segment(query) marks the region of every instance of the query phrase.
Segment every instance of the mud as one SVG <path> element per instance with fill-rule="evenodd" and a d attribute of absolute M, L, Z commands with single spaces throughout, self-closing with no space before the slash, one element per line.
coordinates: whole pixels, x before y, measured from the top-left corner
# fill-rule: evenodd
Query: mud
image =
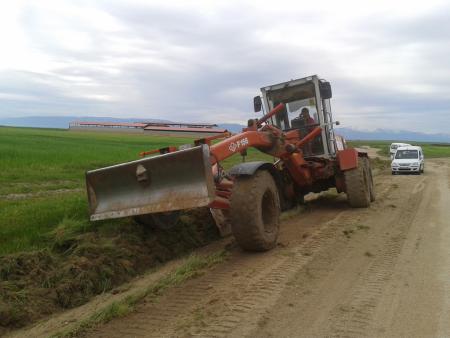
<path fill-rule="evenodd" d="M 169 230 L 153 229 L 130 221 L 106 235 L 99 230 L 75 235 L 61 235 L 61 229 L 52 234 L 53 247 L 49 249 L 0 257 L 0 335 L 11 329 L 20 327 L 59 311 L 84 304 L 95 295 L 105 292 L 124 283 L 133 277 L 196 248 L 203 246 L 219 237 L 213 221 L 207 209 L 200 209 L 186 212 L 175 227 Z"/>

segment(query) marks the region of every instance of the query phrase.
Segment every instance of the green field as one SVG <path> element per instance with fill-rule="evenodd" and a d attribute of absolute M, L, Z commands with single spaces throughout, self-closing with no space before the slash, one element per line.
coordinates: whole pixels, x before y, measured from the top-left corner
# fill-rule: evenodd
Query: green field
<path fill-rule="evenodd" d="M 84 132 L 50 129 L 12 128 L 0 127 L 0 255 L 21 251 L 26 251 L 46 247 L 52 244 L 48 237 L 52 230 L 68 220 L 77 224 L 79 229 L 89 229 L 103 223 L 93 224 L 88 221 L 84 177 L 85 171 L 122 162 L 138 159 L 139 152 L 171 145 L 191 144 L 194 139 L 184 138 L 152 137 L 143 135 Z M 268 158 L 252 148 L 246 160 Z M 224 162 L 225 168 L 241 161 L 241 157 L 237 155 Z"/>
<path fill-rule="evenodd" d="M 435 143 L 413 142 L 409 141 L 408 143 L 422 147 L 424 154 L 425 158 L 435 158 L 450 157 L 450 144 L 446 143 Z M 389 156 L 389 148 L 390 144 L 395 141 L 366 141 L 362 140 L 360 141 L 349 141 L 347 142 L 349 146 L 357 147 L 364 146 L 369 146 L 380 149 L 380 154 L 385 156 Z"/>

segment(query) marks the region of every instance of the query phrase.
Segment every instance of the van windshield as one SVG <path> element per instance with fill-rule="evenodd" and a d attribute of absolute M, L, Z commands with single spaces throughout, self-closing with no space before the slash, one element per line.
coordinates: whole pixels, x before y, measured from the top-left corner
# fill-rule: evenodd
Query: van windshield
<path fill-rule="evenodd" d="M 398 150 L 395 155 L 395 159 L 417 159 L 418 157 L 418 151 L 416 150 Z"/>

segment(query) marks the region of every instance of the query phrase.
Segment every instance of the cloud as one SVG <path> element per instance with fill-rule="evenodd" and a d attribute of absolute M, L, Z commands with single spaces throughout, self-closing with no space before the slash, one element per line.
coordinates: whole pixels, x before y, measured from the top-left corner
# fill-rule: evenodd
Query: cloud
<path fill-rule="evenodd" d="M 432 132 L 447 132 L 449 103 L 446 95 L 450 88 L 450 22 L 446 17 L 450 6 L 441 1 L 378 1 L 373 3 L 352 1 L 328 1 L 316 2 L 280 1 L 263 5 L 256 1 L 232 1 L 222 2 L 200 1 L 135 1 L 42 1 L 38 3 L 18 2 L 4 9 L 1 19 L 0 36 L 8 45 L 0 59 L 0 117 L 27 115 L 87 115 L 127 117 L 159 118 L 182 121 L 227 122 L 243 122 L 253 116 L 252 99 L 263 86 L 317 73 L 332 82 L 334 96 L 333 107 L 336 116 L 345 126 L 370 129 L 403 126 L 405 119 L 413 119 L 407 126 L 413 130 Z"/>

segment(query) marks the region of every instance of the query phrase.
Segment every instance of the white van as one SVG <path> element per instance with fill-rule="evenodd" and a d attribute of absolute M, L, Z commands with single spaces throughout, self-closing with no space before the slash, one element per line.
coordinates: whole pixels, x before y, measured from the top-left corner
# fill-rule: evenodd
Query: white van
<path fill-rule="evenodd" d="M 417 146 L 407 146 L 405 147 L 398 147 L 396 151 L 393 159 L 391 165 L 391 170 L 393 175 L 400 173 L 413 173 L 420 174 L 424 172 L 424 157 L 423 152 L 421 147 Z"/>
<path fill-rule="evenodd" d="M 395 153 L 398 147 L 402 147 L 411 146 L 410 144 L 404 143 L 393 143 L 390 145 L 390 149 L 389 149 L 391 160 L 393 160 Z"/>

